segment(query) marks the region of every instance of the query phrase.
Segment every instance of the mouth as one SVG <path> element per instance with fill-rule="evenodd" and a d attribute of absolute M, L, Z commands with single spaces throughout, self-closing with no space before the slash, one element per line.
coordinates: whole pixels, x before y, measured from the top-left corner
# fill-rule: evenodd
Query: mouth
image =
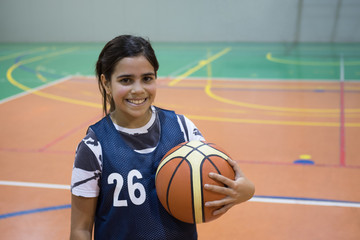
<path fill-rule="evenodd" d="M 126 99 L 126 101 L 134 105 L 140 105 L 146 102 L 148 98 L 144 98 L 142 99 Z"/>

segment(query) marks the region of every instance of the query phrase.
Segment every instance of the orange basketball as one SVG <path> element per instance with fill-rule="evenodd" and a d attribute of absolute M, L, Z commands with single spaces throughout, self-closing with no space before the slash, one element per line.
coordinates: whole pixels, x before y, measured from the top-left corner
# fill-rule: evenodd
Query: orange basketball
<path fill-rule="evenodd" d="M 235 179 L 235 174 L 233 169 L 226 160 L 231 157 L 220 148 L 212 143 L 197 141 L 191 141 L 180 144 L 172 149 L 164 156 L 159 165 L 156 174 L 156 188 L 158 197 L 161 203 L 170 214 L 181 221 L 189 223 L 199 223 L 212 221 L 220 216 L 213 216 L 213 212 L 216 208 L 205 207 L 205 202 L 223 199 L 224 195 L 218 194 L 210 191 L 203 188 L 204 184 L 208 184 L 224 186 L 222 183 L 215 181 L 207 176 L 211 172 L 218 173 L 231 179 Z"/>

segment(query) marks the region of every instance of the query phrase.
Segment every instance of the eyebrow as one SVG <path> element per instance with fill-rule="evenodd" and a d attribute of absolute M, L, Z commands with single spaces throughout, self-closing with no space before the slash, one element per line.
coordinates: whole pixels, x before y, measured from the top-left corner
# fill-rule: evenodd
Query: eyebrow
<path fill-rule="evenodd" d="M 134 77 L 134 75 L 132 74 L 124 74 L 120 75 L 116 77 L 117 79 L 121 78 Z M 145 73 L 141 75 L 142 77 L 145 76 L 156 76 L 156 74 L 152 72 L 148 72 L 150 73 Z"/>

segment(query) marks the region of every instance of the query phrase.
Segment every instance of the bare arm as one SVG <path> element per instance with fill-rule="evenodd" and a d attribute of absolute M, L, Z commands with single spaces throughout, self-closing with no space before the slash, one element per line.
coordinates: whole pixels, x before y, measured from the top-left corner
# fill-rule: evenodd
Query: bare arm
<path fill-rule="evenodd" d="M 216 173 L 210 173 L 209 177 L 226 185 L 228 187 L 223 187 L 214 185 L 210 185 L 206 184 L 205 189 L 209 190 L 226 195 L 226 197 L 222 199 L 217 201 L 213 201 L 205 203 L 205 206 L 210 207 L 222 207 L 214 212 L 214 215 L 222 214 L 235 205 L 246 201 L 252 198 L 254 194 L 255 190 L 255 186 L 250 180 L 245 177 L 238 164 L 233 160 L 229 159 L 228 162 L 233 168 L 235 172 L 235 180 L 232 180 Z"/>
<path fill-rule="evenodd" d="M 71 225 L 70 240 L 92 240 L 92 232 L 97 201 L 97 198 L 89 198 L 79 197 L 72 194 L 71 217 Z"/>

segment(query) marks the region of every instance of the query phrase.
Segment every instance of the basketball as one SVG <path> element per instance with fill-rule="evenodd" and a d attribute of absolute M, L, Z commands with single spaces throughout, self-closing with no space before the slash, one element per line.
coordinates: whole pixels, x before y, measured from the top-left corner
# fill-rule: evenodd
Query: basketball
<path fill-rule="evenodd" d="M 217 208 L 209 207 L 205 207 L 205 203 L 209 201 L 219 200 L 225 197 L 224 195 L 212 192 L 203 188 L 204 184 L 209 184 L 223 186 L 225 185 L 212 179 L 207 175 L 211 172 L 220 174 L 231 179 L 235 179 L 235 174 L 233 169 L 228 162 L 229 155 L 219 147 L 212 143 L 197 141 L 191 141 L 182 143 L 171 149 L 162 159 L 157 169 L 156 176 L 156 189 L 159 200 L 168 213 L 179 220 L 189 223 L 201 223 L 211 221 L 219 217 L 212 214 Z"/>

